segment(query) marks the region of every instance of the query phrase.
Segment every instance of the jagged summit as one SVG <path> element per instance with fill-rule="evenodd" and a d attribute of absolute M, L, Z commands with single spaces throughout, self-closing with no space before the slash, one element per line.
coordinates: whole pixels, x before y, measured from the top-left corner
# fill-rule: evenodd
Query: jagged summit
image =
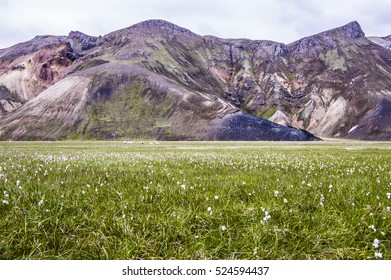
<path fill-rule="evenodd" d="M 365 38 L 365 34 L 362 30 L 361 27 L 357 21 L 353 21 L 348 24 L 313 35 L 303 38 L 288 45 L 292 53 L 297 52 L 303 55 L 310 56 L 313 60 L 317 57 L 322 53 L 328 50 L 338 48 L 338 44 L 344 44 L 349 45 L 353 41 L 361 38 Z"/>
<path fill-rule="evenodd" d="M 356 39 L 358 38 L 365 37 L 365 34 L 362 29 L 360 25 L 357 21 L 353 21 L 349 23 L 340 27 L 333 29 L 330 30 L 329 33 L 337 33 L 342 34 L 348 38 Z"/>
<path fill-rule="evenodd" d="M 92 48 L 95 47 L 98 40 L 98 37 L 90 36 L 83 33 L 79 31 L 71 31 L 68 36 L 68 37 L 71 41 L 72 47 L 77 49 L 81 51 L 84 51 Z"/>

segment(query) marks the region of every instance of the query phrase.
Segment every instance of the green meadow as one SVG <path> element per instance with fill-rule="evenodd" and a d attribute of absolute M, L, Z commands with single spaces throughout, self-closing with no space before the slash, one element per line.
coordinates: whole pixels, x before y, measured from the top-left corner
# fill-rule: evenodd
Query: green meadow
<path fill-rule="evenodd" d="M 314 259 L 391 259 L 391 143 L 332 141 L 300 143 L 286 142 L 97 142 L 70 141 L 66 142 L 0 142 L 0 259 L 185 259 L 297 259 L 301 260 Z"/>

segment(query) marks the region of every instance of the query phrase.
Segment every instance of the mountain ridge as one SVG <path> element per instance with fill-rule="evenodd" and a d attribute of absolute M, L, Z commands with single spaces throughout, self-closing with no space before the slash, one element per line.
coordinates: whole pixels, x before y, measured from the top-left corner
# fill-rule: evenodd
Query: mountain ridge
<path fill-rule="evenodd" d="M 62 101 L 71 104 L 64 109 L 64 115 L 73 115 L 67 112 L 79 112 L 68 126 L 59 125 L 65 120 L 59 114 L 48 116 L 54 126 L 64 127 L 62 132 L 54 138 L 82 137 L 103 139 L 115 137 L 147 137 L 163 139 L 238 139 L 239 134 L 245 140 L 286 140 L 290 137 L 295 140 L 308 139 L 312 137 L 304 131 L 321 136 L 367 138 L 372 130 L 356 130 L 353 134 L 351 128 L 383 110 L 373 110 L 380 104 L 388 104 L 391 94 L 391 55 L 389 51 L 367 39 L 357 21 L 286 44 L 266 40 L 224 39 L 212 36 L 201 36 L 174 24 L 161 20 L 149 20 L 98 37 L 90 36 L 78 31 L 71 31 L 68 36 L 38 36 L 31 40 L 0 51 L 0 139 L 40 139 L 49 137 L 18 128 L 16 126 L 28 126 L 33 116 L 24 108 L 29 107 L 36 115 L 44 114 L 32 109 L 30 99 L 40 100 L 41 111 L 47 111 L 47 107 L 62 108 L 49 94 L 39 96 L 48 90 L 55 95 L 59 92 L 76 98 L 71 88 L 58 88 L 69 83 L 64 82 L 51 90 L 57 83 L 70 79 L 69 84 L 83 92 L 77 83 L 86 83 L 85 102 Z M 289 136 L 265 136 L 264 131 L 276 129 L 261 120 L 270 119 L 284 126 L 277 129 L 287 129 Z M 375 138 L 389 139 L 389 126 L 382 120 Z M 51 130 L 35 118 L 35 132 Z M 146 123 L 136 131 L 133 119 L 143 117 Z M 128 112 L 132 119 L 119 116 L 118 108 Z M 243 123 L 256 131 L 251 139 L 245 137 L 253 134 L 245 129 Z M 221 121 L 228 115 L 241 121 Z M 303 134 L 299 137 L 293 136 L 299 131 Z M 161 112 L 155 111 L 154 106 L 160 108 Z M 192 127 L 193 133 L 185 128 Z"/>

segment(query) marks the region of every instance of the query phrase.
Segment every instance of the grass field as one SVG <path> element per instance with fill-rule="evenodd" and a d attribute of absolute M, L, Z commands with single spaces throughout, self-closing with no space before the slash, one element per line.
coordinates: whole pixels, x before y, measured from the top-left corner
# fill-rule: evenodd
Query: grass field
<path fill-rule="evenodd" d="M 0 259 L 391 259 L 391 143 L 343 142 L 325 142 L 312 143 L 218 142 L 136 142 L 132 143 L 114 142 L 0 142 Z"/>

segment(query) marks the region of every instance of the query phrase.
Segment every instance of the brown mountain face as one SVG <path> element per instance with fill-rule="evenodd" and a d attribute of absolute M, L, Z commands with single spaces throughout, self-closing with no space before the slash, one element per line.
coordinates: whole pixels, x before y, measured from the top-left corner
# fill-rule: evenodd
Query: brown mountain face
<path fill-rule="evenodd" d="M 92 37 L 79 32 L 73 32 L 64 37 L 42 36 L 0 51 L 0 139 L 55 139 L 92 138 L 99 139 L 136 138 L 208 140 L 317 140 L 311 133 L 319 136 L 346 137 L 361 139 L 391 139 L 390 124 L 387 120 L 387 114 L 391 100 L 391 51 L 367 39 L 356 21 L 341 27 L 308 37 L 287 45 L 269 41 L 236 40 L 197 35 L 188 30 L 162 20 L 151 20 L 99 37 Z"/>

